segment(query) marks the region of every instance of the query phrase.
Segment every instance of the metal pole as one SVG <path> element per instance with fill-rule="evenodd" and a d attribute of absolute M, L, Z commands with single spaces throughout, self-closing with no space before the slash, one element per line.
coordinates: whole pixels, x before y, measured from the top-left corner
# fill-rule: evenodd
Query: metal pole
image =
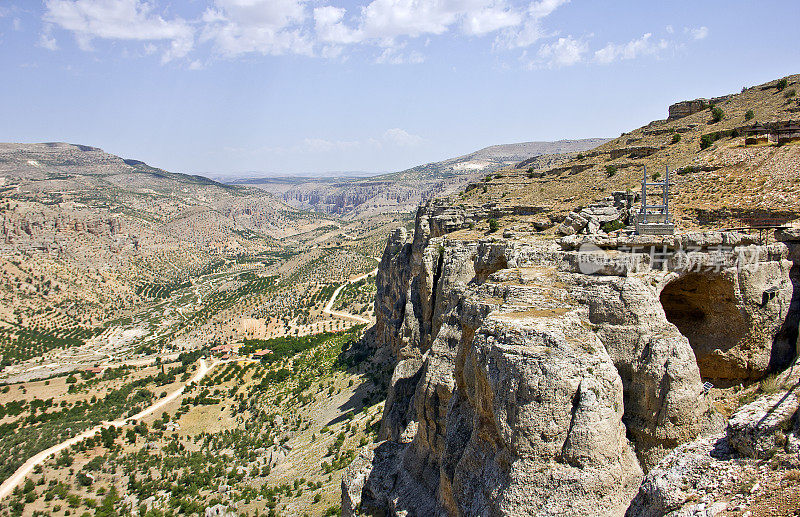
<path fill-rule="evenodd" d="M 665 165 L 665 177 L 666 175 L 665 184 L 664 203 L 665 209 L 665 213 L 666 223 L 670 225 L 669 206 L 669 200 L 670 178 L 670 173 L 668 165 Z"/>
<path fill-rule="evenodd" d="M 644 165 L 644 173 L 642 187 L 642 191 L 641 195 L 642 199 L 641 219 L 641 223 L 647 223 L 647 208 L 646 210 L 647 202 L 647 195 L 646 190 L 647 176 L 646 165 Z"/>

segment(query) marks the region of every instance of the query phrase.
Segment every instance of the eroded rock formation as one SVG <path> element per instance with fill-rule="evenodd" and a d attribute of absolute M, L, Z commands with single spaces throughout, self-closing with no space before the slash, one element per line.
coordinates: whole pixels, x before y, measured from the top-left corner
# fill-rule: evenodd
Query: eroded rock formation
<path fill-rule="evenodd" d="M 381 350 L 390 350 L 395 366 L 383 417 L 380 444 L 360 454 L 343 480 L 343 514 L 438 515 L 623 515 L 639 489 L 644 474 L 674 448 L 724 424 L 711 408 L 702 382 L 707 369 L 715 379 L 763 377 L 776 360 L 792 360 L 798 335 L 786 331 L 795 315 L 789 245 L 782 243 L 762 247 L 733 234 L 702 234 L 649 244 L 669 247 L 670 256 L 658 262 L 646 249 L 635 249 L 628 243 L 567 237 L 560 246 L 554 241 L 488 238 L 477 240 L 459 237 L 475 215 L 442 203 L 432 203 L 419 209 L 413 240 L 401 229 L 390 236 L 377 276 L 375 341 Z M 721 320 L 738 313 L 739 323 L 721 331 L 738 336 L 715 347 L 681 323 L 681 309 L 715 316 L 699 297 L 703 289 L 718 299 Z M 753 272 L 743 269 L 742 252 L 748 251 Z M 586 256 L 587 239 L 597 254 Z M 731 246 L 712 249 L 718 240 Z"/>

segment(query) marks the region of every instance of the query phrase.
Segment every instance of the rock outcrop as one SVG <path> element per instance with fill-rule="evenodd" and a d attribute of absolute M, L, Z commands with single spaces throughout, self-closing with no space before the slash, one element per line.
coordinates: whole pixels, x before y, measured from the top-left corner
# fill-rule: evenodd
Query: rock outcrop
<path fill-rule="evenodd" d="M 798 423 L 797 374 L 782 377 L 782 384 L 791 386 L 772 395 L 765 395 L 739 409 L 729 420 L 726 431 L 706 435 L 675 449 L 647 474 L 627 513 L 628 517 L 670 517 L 723 515 L 723 511 L 753 509 L 757 500 L 766 500 L 765 507 L 776 511 L 782 502 L 772 498 L 789 487 L 794 487 L 795 494 L 799 492 L 796 471 L 800 464 L 800 427 Z M 765 469 L 765 459 L 778 468 Z"/>
<path fill-rule="evenodd" d="M 400 229 L 390 236 L 377 276 L 376 346 L 391 350 L 395 365 L 383 416 L 380 443 L 372 450 L 362 452 L 343 479 L 343 513 L 403 515 L 623 515 L 639 489 L 642 477 L 676 446 L 692 441 L 705 430 L 719 429 L 720 420 L 711 409 L 691 335 L 688 339 L 662 295 L 670 285 L 693 274 L 709 278 L 733 267 L 738 276 L 731 280 L 736 296 L 718 301 L 743 314 L 745 325 L 756 325 L 763 339 L 747 341 L 758 368 L 745 361 L 744 370 L 754 377 L 767 373 L 769 362 L 761 367 L 760 357 L 794 353 L 794 343 L 784 332 L 793 294 L 787 244 L 759 246 L 729 237 L 737 245 L 717 253 L 709 248 L 724 238 L 719 234 L 701 236 L 706 246 L 693 251 L 694 272 L 674 253 L 659 262 L 646 249 L 622 253 L 619 247 L 593 245 L 588 258 L 583 243 L 491 238 L 472 240 L 458 236 L 474 215 L 442 202 L 419 208 L 413 240 Z M 743 273 L 737 259 L 744 246 L 752 253 L 755 274 Z M 764 298 L 760 290 L 775 286 Z M 599 267 L 585 266 L 599 258 Z"/>
<path fill-rule="evenodd" d="M 603 229 L 606 223 L 618 222 L 624 225 L 628 223 L 633 205 L 638 198 L 636 193 L 619 191 L 599 202 L 583 208 L 579 208 L 569 213 L 556 231 L 561 235 L 571 235 L 583 233 L 593 234 L 604 233 Z"/>
<path fill-rule="evenodd" d="M 729 95 L 707 99 L 703 98 L 686 101 L 682 101 L 669 106 L 668 111 L 668 120 L 673 120 L 686 117 L 698 112 L 702 111 L 716 104 L 723 102 L 732 96 L 730 95 Z"/>

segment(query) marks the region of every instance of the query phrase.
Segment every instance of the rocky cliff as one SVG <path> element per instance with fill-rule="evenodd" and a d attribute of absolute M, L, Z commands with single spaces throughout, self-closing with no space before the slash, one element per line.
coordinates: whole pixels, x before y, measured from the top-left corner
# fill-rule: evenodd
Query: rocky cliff
<path fill-rule="evenodd" d="M 792 363 L 797 353 L 798 259 L 791 235 L 767 246 L 748 236 L 729 232 L 709 232 L 663 237 L 568 236 L 558 241 L 530 235 L 478 236 L 469 228 L 488 212 L 471 213 L 438 200 L 419 209 L 413 238 L 401 228 L 390 236 L 377 275 L 375 343 L 382 353 L 390 350 L 394 368 L 382 421 L 381 442 L 358 456 L 342 482 L 343 514 L 436 515 L 622 515 L 645 497 L 658 498 L 654 474 L 680 445 L 724 430 L 726 419 L 714 409 L 710 385 L 757 380 Z"/>

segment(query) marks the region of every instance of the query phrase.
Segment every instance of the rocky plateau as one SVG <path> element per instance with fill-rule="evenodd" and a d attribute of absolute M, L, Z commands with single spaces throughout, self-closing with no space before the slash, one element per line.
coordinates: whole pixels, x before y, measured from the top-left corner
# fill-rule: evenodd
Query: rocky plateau
<path fill-rule="evenodd" d="M 640 236 L 574 235 L 555 240 L 535 235 L 475 238 L 471 230 L 477 215 L 446 201 L 432 201 L 418 210 L 413 237 L 401 228 L 390 236 L 377 275 L 375 351 L 390 358 L 393 372 L 381 427 L 381 442 L 359 454 L 342 482 L 343 515 L 715 515 L 734 503 L 695 498 L 699 485 L 713 491 L 716 481 L 702 470 L 783 454 L 797 465 L 797 386 L 786 373 L 776 394 L 758 398 L 728 418 L 716 407 L 713 392 L 718 387 L 757 381 L 791 366 L 797 355 L 800 308 L 800 231 L 780 231 L 772 244 L 736 232 L 710 231 L 663 237 Z"/>

